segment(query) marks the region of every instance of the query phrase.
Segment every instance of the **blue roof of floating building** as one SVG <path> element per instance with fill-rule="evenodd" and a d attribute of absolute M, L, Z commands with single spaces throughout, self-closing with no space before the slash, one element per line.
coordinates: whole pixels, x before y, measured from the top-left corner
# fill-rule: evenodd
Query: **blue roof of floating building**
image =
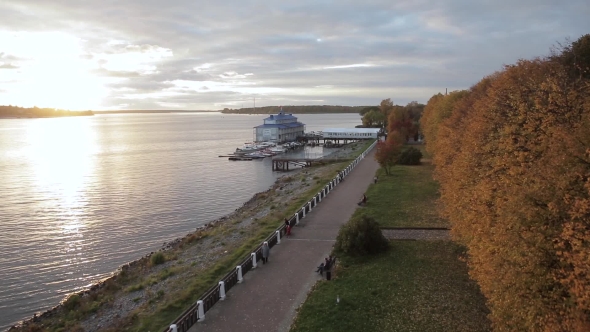
<path fill-rule="evenodd" d="M 277 128 L 284 129 L 297 127 L 304 126 L 304 124 L 299 122 L 289 122 L 291 123 L 275 124 L 265 124 L 254 127 L 255 128 Z"/>
<path fill-rule="evenodd" d="M 265 119 L 263 124 L 253 128 L 274 128 L 285 129 L 301 127 L 306 126 L 302 123 L 297 121 L 297 117 L 296 117 L 291 114 L 286 114 L 282 112 L 282 107 L 280 111 L 277 115 L 271 115 Z"/>
<path fill-rule="evenodd" d="M 266 121 L 267 120 L 297 120 L 297 117 L 296 117 L 291 114 L 285 114 L 281 112 L 280 113 L 275 115 L 271 115 L 267 118 L 263 119 Z"/>

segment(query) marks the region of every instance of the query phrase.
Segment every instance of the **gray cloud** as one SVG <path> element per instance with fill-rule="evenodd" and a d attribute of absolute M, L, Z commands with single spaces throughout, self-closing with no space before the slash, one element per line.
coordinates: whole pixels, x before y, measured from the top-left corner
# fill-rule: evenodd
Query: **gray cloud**
<path fill-rule="evenodd" d="M 573 39 L 590 32 L 590 7 L 586 0 L 559 2 L 553 0 L 439 1 L 412 0 L 389 1 L 329 1 L 266 2 L 250 0 L 219 3 L 202 1 L 174 0 L 166 2 L 133 0 L 129 1 L 108 0 L 84 4 L 76 0 L 8 0 L 0 4 L 3 19 L 0 23 L 0 31 L 56 31 L 72 35 L 84 41 L 81 59 L 95 65 L 93 76 L 115 79 L 106 85 L 110 92 L 101 107 L 155 109 L 178 105 L 178 109 L 217 109 L 227 105 L 239 106 L 257 96 L 257 105 L 299 104 L 373 105 L 390 96 L 397 104 L 417 100 L 425 103 L 433 93 L 450 89 L 467 88 L 485 76 L 518 59 L 546 55 L 552 45 L 569 37 Z M 118 66 L 115 57 L 135 53 L 142 61 Z M 4 64 L 13 63 L 0 54 Z"/>

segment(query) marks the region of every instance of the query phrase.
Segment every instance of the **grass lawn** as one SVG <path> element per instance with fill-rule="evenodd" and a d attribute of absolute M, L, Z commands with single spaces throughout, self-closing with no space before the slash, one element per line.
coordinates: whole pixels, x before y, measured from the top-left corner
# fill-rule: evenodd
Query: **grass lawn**
<path fill-rule="evenodd" d="M 357 213 L 361 215 L 367 215 L 372 217 L 383 227 L 449 227 L 448 222 L 438 216 L 437 210 L 438 188 L 438 183 L 432 179 L 433 166 L 428 162 L 418 166 L 396 166 L 392 168 L 392 174 L 387 176 L 381 168 L 378 173 L 378 184 L 370 186 L 367 192 L 368 204 Z"/>
<path fill-rule="evenodd" d="M 476 283 L 469 278 L 467 265 L 461 258 L 464 253 L 462 247 L 450 241 L 392 241 L 389 251 L 380 255 L 361 258 L 351 257 L 336 253 L 340 260 L 335 272 L 335 278 L 330 281 L 322 281 L 315 285 L 292 325 L 291 332 L 312 331 L 451 331 L 455 332 L 470 331 L 491 331 L 485 300 Z M 370 186 L 367 192 L 368 202 L 367 206 L 356 210 L 352 218 L 367 215 L 376 219 L 382 227 L 449 227 L 448 223 L 437 215 L 438 184 L 432 179 L 433 166 L 428 161 L 420 166 L 396 166 L 389 177 L 380 169 L 378 183 Z M 338 296 L 341 303 L 335 303 Z"/>
<path fill-rule="evenodd" d="M 484 300 L 476 284 L 468 278 L 466 264 L 457 258 L 463 253 L 461 247 L 449 241 L 393 241 L 387 253 L 367 258 L 342 257 L 333 280 L 319 282 L 302 307 L 292 327 L 291 332 L 310 331 L 443 331 L 491 331 Z M 336 296 L 340 296 L 340 303 L 336 303 Z"/>

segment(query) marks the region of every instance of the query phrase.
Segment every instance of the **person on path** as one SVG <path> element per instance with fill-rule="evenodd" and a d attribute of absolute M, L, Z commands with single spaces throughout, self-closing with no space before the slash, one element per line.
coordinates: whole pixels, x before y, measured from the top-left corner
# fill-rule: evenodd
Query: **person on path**
<path fill-rule="evenodd" d="M 360 202 L 358 204 L 359 206 L 363 206 L 366 205 L 367 199 L 366 195 L 364 193 L 363 195 Z"/>
<path fill-rule="evenodd" d="M 324 268 L 325 264 L 323 261 L 317 268 L 316 272 L 317 272 L 323 277 Z"/>
<path fill-rule="evenodd" d="M 376 175 L 374 178 L 374 184 L 376 184 L 378 179 Z"/>
<path fill-rule="evenodd" d="M 268 261 L 269 256 L 270 252 L 270 250 L 269 246 L 267 242 L 265 242 L 262 247 L 262 256 L 263 264 L 266 264 Z"/>
<path fill-rule="evenodd" d="M 287 236 L 290 236 L 291 234 L 291 226 L 289 221 L 286 217 L 285 220 L 286 231 L 285 235 Z"/>
<path fill-rule="evenodd" d="M 332 261 L 330 257 L 326 257 L 328 258 L 325 258 L 324 269 L 323 269 L 326 274 L 326 280 L 331 280 L 332 265 Z"/>

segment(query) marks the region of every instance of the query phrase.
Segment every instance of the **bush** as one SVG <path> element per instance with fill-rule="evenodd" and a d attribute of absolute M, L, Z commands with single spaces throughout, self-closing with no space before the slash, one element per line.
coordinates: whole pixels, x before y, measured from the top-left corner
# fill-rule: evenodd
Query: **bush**
<path fill-rule="evenodd" d="M 151 256 L 150 261 L 152 265 L 157 265 L 162 264 L 167 260 L 162 252 L 158 252 L 156 253 L 155 253 Z"/>
<path fill-rule="evenodd" d="M 378 223 L 372 217 L 363 216 L 363 217 L 351 220 L 344 225 L 340 230 L 337 238 L 335 247 L 337 251 L 340 251 L 350 255 L 368 255 L 375 254 L 386 251 L 388 249 L 389 243 L 382 233 Z"/>
<path fill-rule="evenodd" d="M 405 165 L 420 165 L 420 161 L 423 156 L 420 150 L 417 149 L 413 147 L 410 147 L 410 148 L 403 150 L 398 160 L 398 164 Z"/>
<path fill-rule="evenodd" d="M 70 296 L 69 296 L 65 302 L 64 301 L 63 305 L 67 311 L 70 311 L 75 309 L 80 305 L 81 299 L 79 295 L 78 294 L 74 294 Z"/>

